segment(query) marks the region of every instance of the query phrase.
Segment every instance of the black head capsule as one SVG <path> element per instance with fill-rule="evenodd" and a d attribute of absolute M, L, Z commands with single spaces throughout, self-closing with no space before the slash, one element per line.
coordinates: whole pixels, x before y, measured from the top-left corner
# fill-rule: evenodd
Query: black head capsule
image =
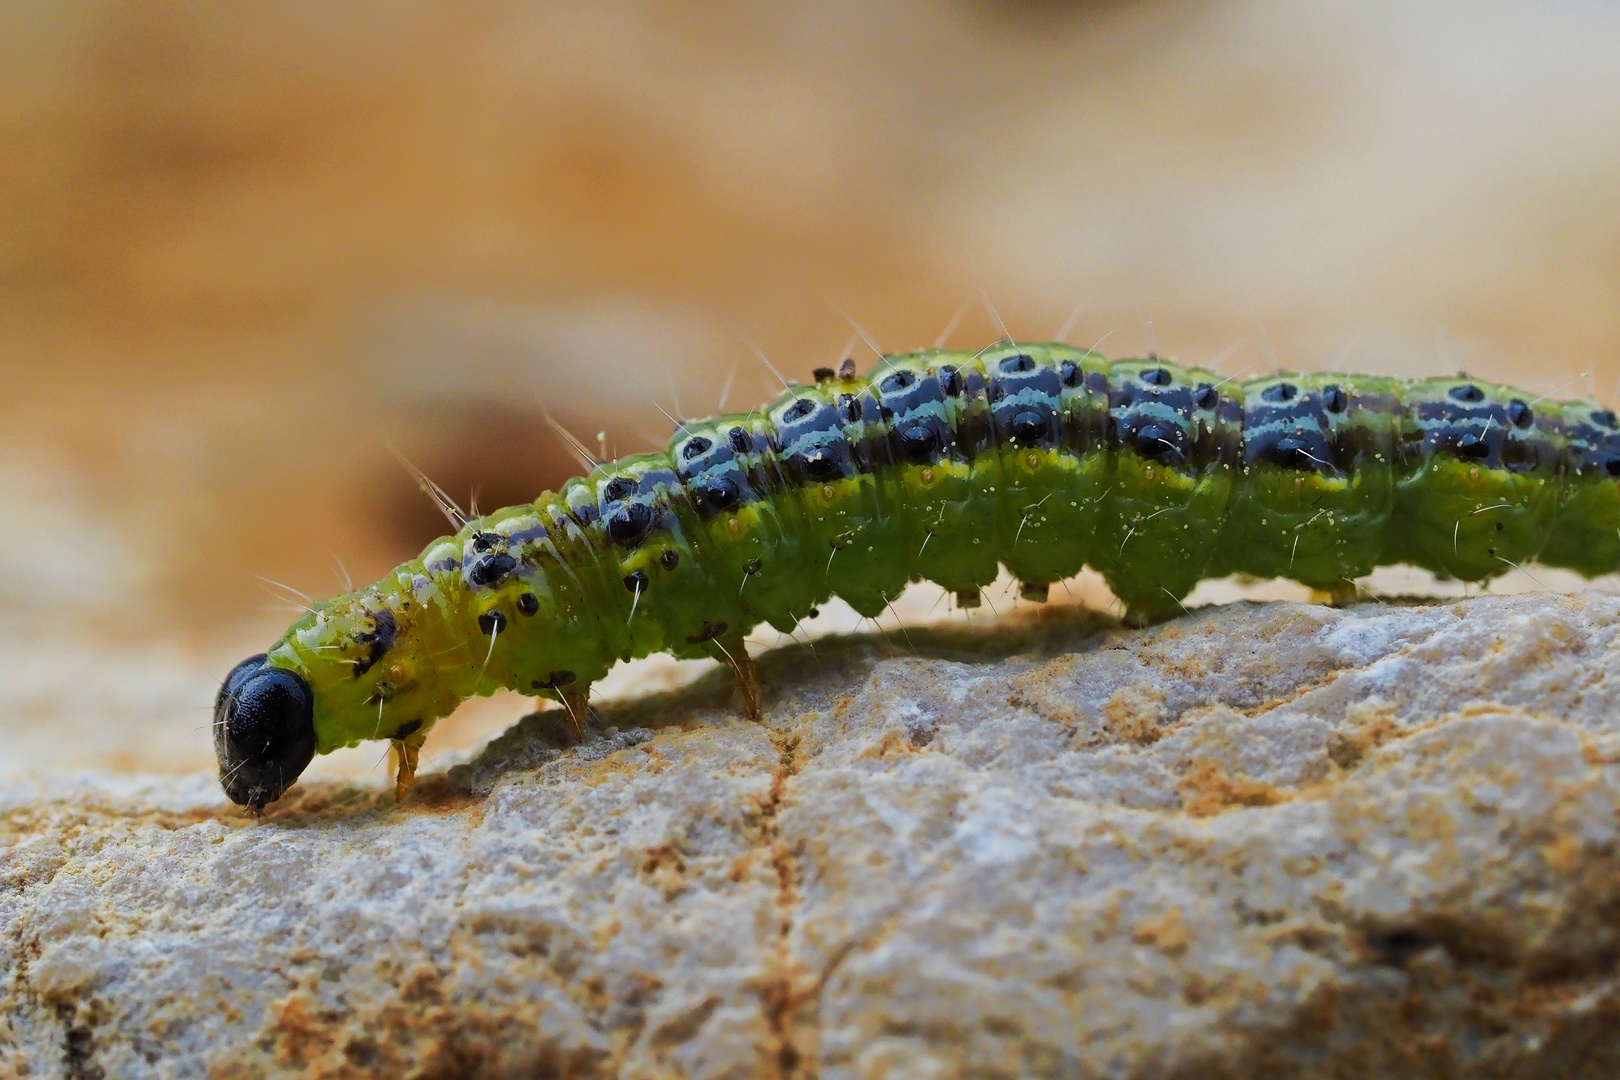
<path fill-rule="evenodd" d="M 213 731 L 222 787 L 232 802 L 257 810 L 279 798 L 298 778 L 313 758 L 316 742 L 313 722 L 314 700 L 308 682 L 292 670 L 267 665 L 264 653 L 243 661 L 231 671 L 216 698 Z"/>

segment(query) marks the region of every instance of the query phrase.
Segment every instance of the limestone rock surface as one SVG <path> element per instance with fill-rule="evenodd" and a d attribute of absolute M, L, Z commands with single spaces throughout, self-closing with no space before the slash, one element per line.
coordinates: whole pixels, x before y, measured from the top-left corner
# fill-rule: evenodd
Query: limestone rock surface
<path fill-rule="evenodd" d="M 729 679 L 601 708 L 584 745 L 570 747 L 553 713 L 531 715 L 462 766 L 424 778 L 403 807 L 377 785 L 301 785 L 258 822 L 225 805 L 211 778 L 14 785 L 0 792 L 0 1075 L 44 1077 L 1337 1077 L 1616 1077 L 1620 1066 L 1620 600 L 1590 593 L 1332 609 L 1298 604 L 1228 605 L 1137 633 L 1083 615 L 898 639 L 826 642 L 765 657 L 768 709 L 763 724 L 737 718 Z"/>

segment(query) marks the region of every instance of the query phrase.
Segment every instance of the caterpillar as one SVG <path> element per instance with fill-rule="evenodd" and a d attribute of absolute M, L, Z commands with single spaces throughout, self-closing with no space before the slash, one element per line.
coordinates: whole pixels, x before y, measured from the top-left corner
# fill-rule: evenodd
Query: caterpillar
<path fill-rule="evenodd" d="M 1234 574 L 1293 579 L 1345 603 L 1355 596 L 1352 580 L 1383 564 L 1408 563 L 1460 581 L 1484 581 L 1532 558 L 1591 577 L 1620 569 L 1620 427 L 1613 412 L 1590 400 L 1555 403 L 1465 376 L 1411 380 L 1352 374 L 1275 374 L 1242 382 L 1152 356 L 1110 361 L 1088 348 L 1004 341 L 977 353 L 939 349 L 889 357 L 863 378 L 849 359 L 755 410 L 681 424 L 665 450 L 610 461 L 529 503 L 473 518 L 377 583 L 313 605 L 271 649 L 233 668 L 215 700 L 214 742 L 226 795 L 256 812 L 282 795 L 316 754 L 378 738 L 392 741 L 398 796 L 404 797 L 430 726 L 466 698 L 505 688 L 561 702 L 578 738 L 590 687 L 616 662 L 665 650 L 681 658 L 711 657 L 735 669 L 746 714 L 758 717 L 761 691 L 742 638 L 762 621 L 788 633 L 819 603 L 836 594 L 864 616 L 877 616 L 910 581 L 932 580 L 970 607 L 1004 566 L 1027 598 L 1045 600 L 1048 586 L 1090 566 L 1101 573 L 1136 625 L 1170 616 L 1199 579 Z"/>

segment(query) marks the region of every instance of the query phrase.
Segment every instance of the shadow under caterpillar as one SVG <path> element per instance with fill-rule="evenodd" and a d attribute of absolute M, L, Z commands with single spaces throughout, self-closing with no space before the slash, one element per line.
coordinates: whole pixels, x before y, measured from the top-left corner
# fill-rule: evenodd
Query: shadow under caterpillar
<path fill-rule="evenodd" d="M 665 450 L 612 461 L 534 501 L 469 520 L 379 582 L 315 605 L 270 650 L 235 667 L 216 699 L 214 738 L 225 793 L 255 810 L 279 798 L 315 755 L 370 739 L 392 740 L 402 796 L 429 728 L 466 698 L 505 688 L 562 702 L 578 735 L 591 685 L 619 661 L 666 650 L 679 658 L 714 657 L 736 670 L 746 713 L 757 717 L 761 691 L 742 639 L 762 621 L 788 633 L 820 602 L 836 594 L 864 616 L 877 616 L 910 581 L 933 580 L 971 607 L 1004 565 L 1032 600 L 1088 565 L 1101 573 L 1136 624 L 1172 615 L 1200 578 L 1240 574 L 1293 579 L 1344 601 L 1354 597 L 1352 581 L 1382 564 L 1407 563 L 1462 581 L 1483 581 L 1531 559 L 1594 576 L 1620 570 L 1620 425 L 1595 401 L 1554 403 L 1463 376 L 1412 381 L 1351 374 L 1280 374 L 1239 382 L 1153 357 L 1116 360 L 1064 344 L 1001 343 L 977 353 L 940 349 L 890 357 L 863 378 L 850 360 L 755 410 L 684 423 Z"/>

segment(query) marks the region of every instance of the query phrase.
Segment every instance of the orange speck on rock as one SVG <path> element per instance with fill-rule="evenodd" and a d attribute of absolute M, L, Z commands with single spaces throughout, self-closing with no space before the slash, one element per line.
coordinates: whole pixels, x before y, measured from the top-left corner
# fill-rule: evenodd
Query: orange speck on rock
<path fill-rule="evenodd" d="M 1212 759 L 1201 759 L 1193 764 L 1178 782 L 1185 812 L 1194 817 L 1210 817 L 1236 807 L 1265 807 L 1287 801 L 1291 795 L 1273 786 L 1243 777 L 1232 777 L 1222 764 Z"/>
<path fill-rule="evenodd" d="M 1132 929 L 1132 939 L 1136 944 L 1154 947 L 1171 956 L 1178 956 L 1185 952 L 1193 939 L 1191 930 L 1183 917 L 1181 907 L 1172 907 L 1158 917 L 1135 924 Z"/>

